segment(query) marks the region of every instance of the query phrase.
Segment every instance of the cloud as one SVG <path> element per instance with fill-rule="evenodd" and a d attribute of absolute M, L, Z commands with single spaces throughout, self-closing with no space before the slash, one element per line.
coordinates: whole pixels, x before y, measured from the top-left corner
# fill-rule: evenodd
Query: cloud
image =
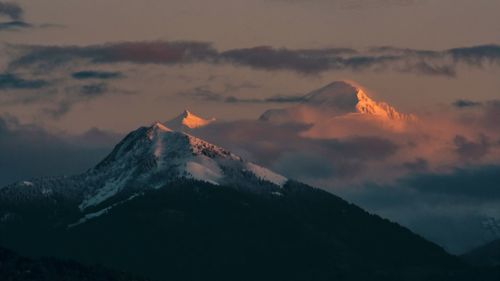
<path fill-rule="evenodd" d="M 30 45 L 12 45 L 11 48 L 19 52 L 19 56 L 15 57 L 10 63 L 11 68 L 35 66 L 45 68 L 57 67 L 73 62 L 83 61 L 99 64 L 124 63 L 147 64 L 161 64 L 170 65 L 195 63 L 226 64 L 268 71 L 291 71 L 307 75 L 315 75 L 328 71 L 391 71 L 415 74 L 448 77 L 456 77 L 458 66 L 463 65 L 480 68 L 489 64 L 500 65 L 500 45 L 483 45 L 464 48 L 457 48 L 439 51 L 407 49 L 386 46 L 360 50 L 344 48 L 293 49 L 264 46 L 218 51 L 210 43 L 191 41 L 145 41 L 143 42 L 123 42 L 84 46 L 52 46 Z"/>
<path fill-rule="evenodd" d="M 65 90 L 66 93 L 62 99 L 55 103 L 55 107 L 47 108 L 43 111 L 47 114 L 53 118 L 57 119 L 68 113 L 75 105 L 79 103 L 88 101 L 97 98 L 106 94 L 107 89 L 107 85 L 103 83 L 99 83 L 95 84 L 91 84 L 75 87 L 67 87 Z"/>
<path fill-rule="evenodd" d="M 403 7 L 407 6 L 411 6 L 423 3 L 426 0 L 368 0 L 340 0 L 342 8 L 347 9 L 369 9 L 385 7 L 399 6 Z"/>
<path fill-rule="evenodd" d="M 0 16 L 5 16 L 9 18 L 14 21 L 17 21 L 22 19 L 24 12 L 22 8 L 17 4 L 16 3 L 4 2 L 0 2 Z"/>
<path fill-rule="evenodd" d="M 459 121 L 466 126 L 473 127 L 484 130 L 487 130 L 491 132 L 498 132 L 500 129 L 500 122 L 497 121 L 500 120 L 500 100 L 475 101 L 465 100 L 460 100 L 452 104 L 456 107 L 460 109 L 470 109 L 467 111 L 463 112 Z"/>
<path fill-rule="evenodd" d="M 68 86 L 63 88 L 57 99 L 54 95 L 47 96 L 52 102 L 52 106 L 44 109 L 43 112 L 52 118 L 56 119 L 60 118 L 70 112 L 72 108 L 78 104 L 90 101 L 107 95 L 111 95 L 115 94 L 124 95 L 132 94 L 131 92 L 122 90 L 117 88 L 111 87 L 106 83 L 102 82 L 98 83 L 94 83 L 79 85 Z"/>
<path fill-rule="evenodd" d="M 496 45 L 483 45 L 479 46 L 460 48 L 456 48 L 448 50 L 447 53 L 451 55 L 455 61 L 462 62 L 471 65 L 475 65 L 479 66 L 483 64 L 483 62 L 496 63 L 500 63 L 500 46 Z"/>
<path fill-rule="evenodd" d="M 354 126 L 345 137 L 315 138 L 305 136 L 311 125 L 288 123 L 277 124 L 261 121 L 239 121 L 213 124 L 192 133 L 227 148 L 242 156 L 272 169 L 284 175 L 331 191 L 373 212 L 398 222 L 438 243 L 454 253 L 460 253 L 492 239 L 491 234 L 482 228 L 481 222 L 488 217 L 500 217 L 500 195 L 497 186 L 500 181 L 500 167 L 496 156 L 496 163 L 485 165 L 481 161 L 492 155 L 496 144 L 488 137 L 477 134 L 475 138 L 446 132 L 439 126 L 436 137 L 427 120 L 422 120 L 424 130 L 398 134 L 389 134 L 373 131 L 373 135 L 359 136 L 359 128 Z M 457 238 L 449 231 L 463 233 L 463 237 Z"/>
<path fill-rule="evenodd" d="M 483 103 L 470 100 L 460 99 L 454 102 L 453 105 L 454 106 L 458 108 L 462 108 L 477 107 L 483 105 L 481 104 Z"/>
<path fill-rule="evenodd" d="M 460 254 L 495 238 L 488 230 L 483 228 L 482 222 L 489 218 L 500 218 L 500 191 L 497 186 L 500 181 L 500 165 L 485 165 L 483 166 L 470 166 L 454 169 L 447 173 L 429 172 L 415 173 L 402 178 L 392 184 L 385 184 L 367 183 L 361 186 L 341 189 L 331 189 L 336 193 L 369 210 L 390 219 L 397 221 L 429 239 L 438 243 L 453 253 Z M 460 238 L 455 234 L 460 233 Z"/>
<path fill-rule="evenodd" d="M 405 7 L 412 6 L 425 3 L 425 0 L 269 0 L 275 2 L 280 2 L 292 4 L 323 4 L 332 9 L 349 10 L 361 10 L 382 8 L 393 7 Z"/>
<path fill-rule="evenodd" d="M 10 65 L 15 66 L 39 65 L 48 68 L 66 64 L 78 60 L 87 60 L 94 63 L 131 63 L 144 64 L 148 63 L 157 64 L 182 64 L 202 61 L 214 56 L 216 52 L 209 43 L 198 42 L 180 41 L 169 42 L 163 41 L 152 41 L 148 42 L 135 42 L 113 43 L 100 45 L 82 46 L 18 46 L 24 54 L 19 58 L 13 61 Z"/>
<path fill-rule="evenodd" d="M 469 164 L 500 163 L 500 135 L 497 130 L 490 128 L 498 123 L 494 117 L 500 112 L 493 101 L 486 102 L 471 114 L 464 114 L 469 119 L 462 119 L 463 110 L 443 113 L 438 116 L 421 116 L 422 118 L 401 114 L 395 109 L 384 103 L 382 108 L 389 109 L 390 115 L 377 115 L 375 110 L 370 114 L 359 113 L 356 108 L 357 100 L 352 100 L 358 90 L 347 84 L 337 82 L 290 100 L 301 104 L 264 112 L 259 121 L 231 122 L 211 125 L 196 132 L 203 138 L 241 153 L 247 157 L 286 175 L 316 185 L 347 185 L 365 180 L 390 181 L 407 174 L 444 170 Z M 206 101 L 229 102 L 228 97 L 212 91 L 204 86 L 182 94 Z M 270 99 L 247 100 L 235 97 L 234 102 L 272 102 Z M 303 167 L 303 163 L 308 163 L 312 168 Z M 308 159 L 302 163 L 293 159 Z M 317 170 L 321 166 L 330 167 Z"/>
<path fill-rule="evenodd" d="M 22 21 L 10 21 L 8 22 L 0 22 L 0 31 L 5 30 L 16 30 L 33 27 L 33 25 L 29 23 Z"/>
<path fill-rule="evenodd" d="M 475 160 L 480 159 L 486 155 L 490 150 L 491 144 L 487 137 L 483 135 L 480 135 L 478 141 L 474 141 L 468 140 L 465 136 L 457 135 L 454 139 L 454 143 L 456 147 L 456 151 L 462 160 Z"/>
<path fill-rule="evenodd" d="M 103 83 L 93 83 L 95 84 L 90 84 L 84 85 L 79 88 L 79 94 L 84 97 L 96 97 L 104 95 L 108 89 L 107 84 Z"/>
<path fill-rule="evenodd" d="M 58 119 L 71 111 L 72 108 L 78 104 L 88 102 L 107 95 L 124 95 L 135 94 L 133 92 L 113 87 L 103 82 L 85 83 L 87 84 L 75 83 L 68 84 L 64 81 L 49 81 L 37 79 L 33 80 L 22 78 L 14 74 L 0 74 L 0 98 L 2 102 L 7 105 L 35 105 L 41 107 L 42 113 L 52 118 Z M 20 91 L 13 95 L 9 91 Z M 1 95 L 2 91 L 5 91 L 6 95 Z"/>
<path fill-rule="evenodd" d="M 36 125 L 22 124 L 14 118 L 6 116 L 0 116 L 0 171 L 0 187 L 12 182 L 42 176 L 70 175 L 82 172 L 99 162 L 111 149 L 117 138 L 117 134 L 94 129 L 80 136 L 70 136 L 63 132 L 51 133 Z"/>
<path fill-rule="evenodd" d="M 487 103 L 484 115 L 482 116 L 482 120 L 481 120 L 484 126 L 489 129 L 496 130 L 500 130 L 500 122 L 497 121 L 500 120 L 500 100 L 495 100 Z"/>
<path fill-rule="evenodd" d="M 16 74 L 10 73 L 0 73 L 0 90 L 26 89 L 39 89 L 48 86 L 50 83 L 44 80 L 31 80 L 22 78 Z"/>
<path fill-rule="evenodd" d="M 234 121 L 236 122 L 214 123 L 192 133 L 211 142 L 225 147 L 246 158 L 273 169 L 287 176 L 300 180 L 310 180 L 317 176 L 323 178 L 342 180 L 354 176 L 362 175 L 366 166 L 392 156 L 399 151 L 399 146 L 391 140 L 375 136 L 354 136 L 343 138 L 321 139 L 306 138 L 301 135 L 311 126 L 300 124 L 277 124 L 261 121 Z M 306 155 L 304 162 L 298 161 L 293 161 Z M 324 167 L 318 171 L 316 167 Z"/>
<path fill-rule="evenodd" d="M 472 166 L 454 169 L 451 173 L 433 173 L 413 175 L 399 181 L 398 184 L 404 187 L 413 189 L 425 193 L 442 195 L 448 197 L 459 197 L 464 200 L 469 200 L 473 201 L 477 199 L 486 200 L 500 200 L 500 190 L 497 185 L 500 181 L 500 166 L 494 165 L 488 165 L 486 166 Z"/>
<path fill-rule="evenodd" d="M 74 72 L 71 76 L 75 79 L 81 80 L 92 79 L 100 79 L 104 80 L 111 79 L 116 79 L 124 77 L 124 75 L 120 72 L 97 71 L 92 70 L 89 70 L 85 71 Z"/>
<path fill-rule="evenodd" d="M 220 94 L 215 92 L 204 86 L 199 86 L 194 88 L 187 91 L 183 91 L 178 93 L 177 95 L 194 99 L 206 101 L 222 101 L 225 99 L 223 95 Z"/>
<path fill-rule="evenodd" d="M 0 22 L 0 31 L 16 31 L 29 28 L 38 27 L 38 26 L 23 20 L 24 11 L 22 7 L 15 3 L 1 1 L 0 4 L 0 18 L 5 17 L 9 20 L 5 22 Z M 39 27 L 44 27 L 48 25 L 39 25 Z"/>
<path fill-rule="evenodd" d="M 288 95 L 276 95 L 266 98 L 241 98 L 233 96 L 229 96 L 225 98 L 224 99 L 225 102 L 230 103 L 298 103 L 304 101 L 304 97 L 302 96 Z"/>
<path fill-rule="evenodd" d="M 198 100 L 212 102 L 235 103 L 296 103 L 304 101 L 304 97 L 300 95 L 277 95 L 265 98 L 243 98 L 232 95 L 227 95 L 220 93 L 216 92 L 205 86 L 199 86 L 194 88 L 187 91 L 183 91 L 178 93 L 177 95 Z M 235 86 L 232 86 L 228 89 L 227 85 L 225 92 L 234 92 Z"/>
<path fill-rule="evenodd" d="M 18 74 L 14 73 L 0 73 L 0 98 L 3 103 L 9 105 L 37 105 L 41 107 L 42 113 L 56 119 L 61 117 L 68 113 L 76 104 L 87 102 L 108 95 L 124 95 L 133 94 L 133 92 L 113 87 L 102 81 L 121 77 L 121 73 L 117 72 L 101 72 L 83 71 L 74 73 L 73 76 L 78 77 L 75 81 L 57 80 L 50 81 L 42 79 L 30 79 L 22 77 Z M 15 95 L 10 94 L 11 91 L 16 91 Z M 88 83 L 76 82 L 81 80 Z M 1 95 L 3 91 L 5 94 Z"/>
<path fill-rule="evenodd" d="M 289 69 L 304 73 L 317 73 L 330 69 L 330 64 L 328 60 L 325 60 L 325 56 L 332 55 L 326 50 L 299 50 L 277 49 L 269 47 L 253 47 L 255 48 L 239 49 L 226 51 L 220 54 L 223 59 L 236 64 L 248 66 L 259 69 L 274 70 Z M 337 53 L 334 49 L 333 54 Z"/>
<path fill-rule="evenodd" d="M 61 28 L 65 25 L 49 23 L 37 24 L 24 21 L 10 21 L 6 22 L 0 22 L 0 31 L 18 31 L 31 28 Z"/>
<path fill-rule="evenodd" d="M 412 172 L 424 172 L 428 171 L 429 167 L 429 162 L 425 159 L 419 157 L 413 161 L 404 162 L 403 165 L 403 167 L 411 171 Z"/>
<path fill-rule="evenodd" d="M 242 90 L 246 89 L 250 89 L 253 90 L 261 88 L 262 87 L 252 82 L 250 82 L 246 81 L 248 82 L 234 83 L 236 84 L 230 83 L 225 83 L 224 86 L 224 92 L 233 92 Z"/>
<path fill-rule="evenodd" d="M 498 123 L 500 111 L 500 101 L 483 101 L 476 105 L 467 105 L 459 110 L 452 110 L 429 116 L 423 116 L 402 131 L 390 132 L 379 126 L 366 130 L 366 119 L 358 124 L 345 116 L 339 116 L 334 123 L 323 121 L 333 119 L 324 111 L 320 111 L 313 122 L 303 124 L 256 121 L 238 121 L 212 124 L 192 133 L 211 142 L 222 146 L 248 159 L 289 177 L 329 190 L 373 212 L 398 222 L 438 243 L 454 253 L 461 253 L 493 238 L 489 232 L 482 228 L 482 221 L 490 216 L 500 218 L 500 192 L 497 187 L 500 180 L 500 137 Z M 325 124 L 319 130 L 325 132 L 331 131 L 337 133 L 317 135 L 307 134 L 320 123 Z M 336 101 L 327 108 L 344 104 L 344 101 Z M 461 237 L 455 237 L 457 232 L 462 233 Z M 459 119 L 464 115 L 469 119 Z"/>
<path fill-rule="evenodd" d="M 337 173 L 337 168 L 331 166 L 328 160 L 323 157 L 304 152 L 292 152 L 288 153 L 284 153 L 279 159 L 277 159 L 273 166 L 278 170 L 289 175 L 292 175 L 297 178 L 313 178 L 326 179 L 330 178 Z"/>

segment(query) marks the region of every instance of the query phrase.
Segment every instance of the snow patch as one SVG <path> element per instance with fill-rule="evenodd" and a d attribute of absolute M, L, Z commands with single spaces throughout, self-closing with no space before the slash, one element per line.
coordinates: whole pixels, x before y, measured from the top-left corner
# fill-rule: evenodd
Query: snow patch
<path fill-rule="evenodd" d="M 108 182 L 101 188 L 98 191 L 95 195 L 85 199 L 79 206 L 79 210 L 83 210 L 90 206 L 94 206 L 99 204 L 110 198 L 118 193 L 123 187 L 129 178 L 128 175 L 117 180 Z"/>
<path fill-rule="evenodd" d="M 282 176 L 267 169 L 249 162 L 247 163 L 246 164 L 246 168 L 256 176 L 261 179 L 272 183 L 277 185 L 281 187 L 286 183 L 288 179 Z"/>
<path fill-rule="evenodd" d="M 223 177 L 222 172 L 220 168 L 216 162 L 206 157 L 201 156 L 196 158 L 195 157 L 195 161 L 188 161 L 186 164 L 186 172 L 193 178 L 199 180 L 208 182 L 219 186 L 219 180 Z"/>
<path fill-rule="evenodd" d="M 84 223 L 91 219 L 98 217 L 109 212 L 109 210 L 114 206 L 110 206 L 110 207 L 105 208 L 96 212 L 87 214 L 82 218 L 75 223 L 71 224 L 70 224 L 66 227 L 70 228 Z"/>
<path fill-rule="evenodd" d="M 54 191 L 50 188 L 42 188 L 41 191 L 42 194 L 45 195 L 51 195 L 53 192 Z"/>
<path fill-rule="evenodd" d="M 131 196 L 125 200 L 114 204 L 110 206 L 96 212 L 85 214 L 83 218 L 82 218 L 76 222 L 68 225 L 67 228 L 71 228 L 78 225 L 82 224 L 90 220 L 98 217 L 104 214 L 107 214 L 112 208 L 116 206 L 124 203 L 131 200 L 140 195 L 142 195 L 142 193 L 138 193 L 140 194 L 135 194 Z"/>

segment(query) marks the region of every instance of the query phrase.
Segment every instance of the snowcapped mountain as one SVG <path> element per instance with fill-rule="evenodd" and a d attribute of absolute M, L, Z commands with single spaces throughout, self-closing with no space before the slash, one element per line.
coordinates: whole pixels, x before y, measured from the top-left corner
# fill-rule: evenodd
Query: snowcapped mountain
<path fill-rule="evenodd" d="M 81 205 L 82 209 L 97 204 L 113 196 L 117 193 L 128 188 L 137 187 L 158 189 L 164 186 L 170 181 L 179 178 L 190 178 L 211 183 L 215 185 L 235 185 L 257 192 L 262 192 L 260 181 L 279 187 L 283 185 L 287 179 L 262 167 L 246 161 L 226 150 L 206 142 L 189 134 L 172 130 L 160 123 L 156 123 L 151 126 L 141 128 L 131 133 L 121 142 L 115 148 L 112 153 L 93 169 L 86 173 L 87 181 L 102 183 L 89 193 Z"/>
<path fill-rule="evenodd" d="M 363 89 L 350 83 L 342 81 L 337 81 L 311 92 L 304 96 L 301 103 L 295 106 L 282 109 L 271 109 L 262 114 L 260 118 L 261 120 L 279 123 L 290 122 L 313 124 L 320 124 L 336 119 L 360 120 L 362 122 L 370 122 L 377 123 L 387 128 L 399 129 L 404 126 L 404 123 L 416 120 L 415 116 L 398 112 L 395 108 L 384 102 L 375 101 L 367 95 Z"/>
<path fill-rule="evenodd" d="M 246 161 L 231 152 L 186 133 L 172 130 L 159 122 L 130 132 L 101 163 L 82 174 L 68 177 L 40 178 L 20 182 L 0 189 L 0 245 L 26 255 L 70 258 L 86 264 L 101 264 L 111 268 L 143 275 L 154 280 L 334 280 L 347 281 L 370 280 L 399 280 L 403 281 L 426 280 L 499 280 L 482 278 L 470 278 L 469 271 L 457 258 L 447 254 L 443 249 L 398 225 L 368 213 L 332 194 L 286 178 L 258 165 Z"/>
<path fill-rule="evenodd" d="M 268 192 L 277 192 L 287 182 L 286 178 L 258 165 L 248 162 L 226 150 L 183 132 L 171 130 L 164 125 L 158 122 L 148 127 L 142 127 L 128 134 L 105 159 L 93 168 L 82 174 L 68 177 L 34 179 L 30 181 L 23 181 L 0 189 L 0 198 L 17 198 L 23 200 L 30 200 L 36 198 L 62 197 L 78 202 L 79 209 L 83 211 L 91 207 L 99 206 L 103 210 L 116 203 L 123 198 L 129 199 L 136 196 L 145 190 L 161 188 L 178 179 L 192 179 L 206 182 L 216 185 L 232 186 L 257 193 Z M 194 115 L 188 113 L 188 120 Z"/>
<path fill-rule="evenodd" d="M 165 126 L 173 130 L 180 131 L 187 131 L 205 126 L 216 121 L 216 118 L 205 119 L 194 114 L 188 110 L 184 110 L 181 114 L 174 118 L 168 121 L 164 122 Z"/>

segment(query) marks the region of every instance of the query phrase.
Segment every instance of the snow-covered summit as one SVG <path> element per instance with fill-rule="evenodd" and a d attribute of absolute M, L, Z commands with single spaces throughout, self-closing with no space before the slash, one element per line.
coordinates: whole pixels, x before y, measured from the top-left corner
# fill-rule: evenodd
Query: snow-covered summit
<path fill-rule="evenodd" d="M 174 130 L 178 131 L 182 131 L 187 130 L 187 131 L 205 126 L 215 121 L 215 118 L 205 119 L 194 114 L 188 110 L 184 110 L 181 114 L 174 118 L 170 120 L 165 122 L 164 125 Z"/>
<path fill-rule="evenodd" d="M 309 93 L 304 96 L 301 103 L 295 106 L 282 109 L 270 109 L 260 116 L 261 120 L 281 123 L 282 122 L 294 122 L 315 124 L 327 121 L 333 118 L 348 116 L 352 118 L 358 115 L 360 120 L 381 122 L 388 127 L 401 127 L 403 123 L 410 121 L 416 120 L 416 117 L 410 114 L 401 113 L 392 106 L 384 102 L 375 101 L 360 87 L 344 81 L 336 81 Z"/>
<path fill-rule="evenodd" d="M 0 197 L 5 196 L 39 198 L 45 198 L 50 195 L 67 197 L 79 202 L 79 209 L 84 210 L 90 207 L 100 206 L 104 207 L 120 199 L 113 198 L 128 198 L 149 189 L 167 188 L 169 184 L 177 180 L 188 179 L 207 182 L 216 185 L 232 186 L 238 189 L 259 193 L 269 193 L 276 192 L 287 182 L 286 178 L 267 169 L 246 161 L 240 157 L 222 148 L 183 132 L 173 130 L 161 123 L 157 122 L 150 126 L 138 128 L 127 135 L 122 141 L 118 143 L 110 154 L 95 167 L 80 175 L 53 179 L 35 179 L 28 184 L 24 183 L 8 186 L 0 190 Z"/>

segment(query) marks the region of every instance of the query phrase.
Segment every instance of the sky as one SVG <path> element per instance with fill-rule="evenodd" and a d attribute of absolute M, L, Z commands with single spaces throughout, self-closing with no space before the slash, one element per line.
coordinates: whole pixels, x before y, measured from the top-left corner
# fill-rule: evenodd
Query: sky
<path fill-rule="evenodd" d="M 124 135 L 140 126 L 171 119 L 187 109 L 203 117 L 214 117 L 220 122 L 199 132 L 201 136 L 281 173 L 335 193 L 371 211 L 399 222 L 455 253 L 460 253 L 498 237 L 499 233 L 484 227 L 484 220 L 500 220 L 500 79 L 500 1 L 494 0 L 200 0 L 140 1 L 118 0 L 82 1 L 72 0 L 0 1 L 0 185 L 38 176 L 51 176 L 78 173 L 90 168 L 107 154 Z M 331 112 L 321 112 L 313 125 L 262 123 L 257 119 L 269 109 L 299 108 L 307 94 L 335 81 L 349 81 L 363 89 L 373 100 L 387 102 L 398 111 L 415 115 L 419 124 L 397 132 L 358 120 L 331 118 Z"/>

